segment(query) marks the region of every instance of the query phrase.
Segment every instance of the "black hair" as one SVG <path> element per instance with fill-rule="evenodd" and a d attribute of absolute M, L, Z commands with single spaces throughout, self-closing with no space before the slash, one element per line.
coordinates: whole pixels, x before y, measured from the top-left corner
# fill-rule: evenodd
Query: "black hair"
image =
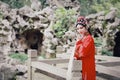
<path fill-rule="evenodd" d="M 87 29 L 90 35 L 91 35 L 91 28 L 89 26 L 88 29 Z"/>
<path fill-rule="evenodd" d="M 78 23 L 76 25 L 77 28 L 77 25 L 83 25 L 81 26 L 86 27 L 86 24 Z"/>

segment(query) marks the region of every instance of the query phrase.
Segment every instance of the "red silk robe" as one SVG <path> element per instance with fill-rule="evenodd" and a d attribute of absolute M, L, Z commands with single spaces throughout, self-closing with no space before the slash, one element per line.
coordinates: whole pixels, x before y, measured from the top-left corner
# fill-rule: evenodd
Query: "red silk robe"
<path fill-rule="evenodd" d="M 85 36 L 82 40 L 77 41 L 75 51 L 74 57 L 78 58 L 77 59 L 77 60 L 81 60 L 82 62 L 82 80 L 96 80 L 96 76 L 95 63 L 95 50 L 94 41 L 91 35 L 89 35 Z"/>

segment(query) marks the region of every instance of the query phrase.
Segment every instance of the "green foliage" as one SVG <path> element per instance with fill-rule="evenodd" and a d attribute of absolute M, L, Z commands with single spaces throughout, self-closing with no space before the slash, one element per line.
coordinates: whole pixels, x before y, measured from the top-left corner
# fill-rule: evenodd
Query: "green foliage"
<path fill-rule="evenodd" d="M 29 0 L 0 0 L 1 1 L 6 3 L 10 5 L 10 7 L 15 8 L 20 8 L 24 6 L 25 5 L 30 5 L 31 3 L 31 1 Z M 43 7 L 49 6 L 48 5 L 47 3 L 46 5 L 46 0 L 39 0 L 41 3 Z"/>
<path fill-rule="evenodd" d="M 120 19 L 120 5 L 119 7 L 120 3 L 120 0 L 119 1 L 119 2 L 113 5 L 117 8 L 117 17 L 119 17 Z"/>
<path fill-rule="evenodd" d="M 85 16 L 86 15 L 93 13 L 99 12 L 100 11 L 104 11 L 102 10 L 107 11 L 111 8 L 109 7 L 116 7 L 118 10 L 118 15 L 116 15 L 120 17 L 119 14 L 120 16 L 120 10 L 119 12 L 120 8 L 120 5 L 119 7 L 120 3 L 120 0 L 78 0 L 80 3 L 81 9 L 80 14 Z M 30 0 L 0 0 L 0 1 L 4 2 L 8 4 L 13 8 L 20 8 L 24 6 L 25 5 L 30 5 L 31 1 L 30 3 Z M 38 0 L 42 2 L 41 3 L 43 7 L 43 8 L 49 5 L 45 2 L 48 0 Z"/>
<path fill-rule="evenodd" d="M 8 55 L 12 58 L 20 60 L 21 62 L 25 62 L 28 58 L 26 54 L 20 53 L 15 53 Z"/>
<path fill-rule="evenodd" d="M 111 3 L 115 5 L 116 3 L 120 2 L 120 0 L 110 0 Z"/>
<path fill-rule="evenodd" d="M 57 37 L 61 38 L 64 34 L 65 32 L 69 30 L 69 26 L 70 28 L 71 24 L 74 24 L 76 19 L 77 18 L 73 16 L 77 13 L 73 10 L 72 9 L 68 10 L 64 9 L 66 8 L 60 8 L 56 10 L 55 13 L 56 17 L 56 21 L 52 28 L 54 29 L 52 30 L 54 30 Z"/>
<path fill-rule="evenodd" d="M 3 17 L 3 15 L 1 11 L 0 13 L 0 19 L 4 18 Z"/>
<path fill-rule="evenodd" d="M 93 13 L 97 12 L 95 11 L 91 8 L 91 4 L 92 6 L 94 2 L 91 0 L 78 0 L 80 3 L 80 8 L 81 6 L 80 13 L 80 14 L 85 16 L 86 15 L 90 14 L 92 12 Z"/>
<path fill-rule="evenodd" d="M 112 7 L 116 7 L 118 10 L 118 15 L 116 15 L 120 17 L 120 10 L 119 12 L 120 6 L 119 7 L 120 3 L 120 0 L 77 0 L 80 2 L 81 8 L 81 12 L 80 10 L 81 15 L 87 15 L 92 13 L 96 13 L 102 11 L 107 11 Z"/>
<path fill-rule="evenodd" d="M 29 0 L 0 0 L 1 1 L 7 3 L 9 5 L 11 6 L 9 7 L 16 8 L 20 8 L 24 6 L 25 5 L 31 1 Z"/>
<path fill-rule="evenodd" d="M 118 29 L 120 32 L 120 26 L 119 24 Z"/>
<path fill-rule="evenodd" d="M 94 42 L 96 47 L 98 47 L 102 46 L 102 39 L 98 38 L 94 38 Z"/>
<path fill-rule="evenodd" d="M 46 5 L 46 0 L 39 0 L 41 3 L 43 7 L 43 8 L 49 5 L 47 3 Z"/>
<path fill-rule="evenodd" d="M 103 49 L 102 51 L 102 55 L 112 56 L 114 54 L 110 51 L 106 50 Z"/>

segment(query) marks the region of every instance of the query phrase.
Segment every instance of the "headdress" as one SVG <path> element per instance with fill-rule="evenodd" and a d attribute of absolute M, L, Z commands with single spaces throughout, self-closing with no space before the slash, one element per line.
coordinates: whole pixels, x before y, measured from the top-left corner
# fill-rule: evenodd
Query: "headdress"
<path fill-rule="evenodd" d="M 87 26 L 87 19 L 86 21 L 85 17 L 81 16 L 79 17 L 78 17 L 77 21 L 77 25 L 76 26 L 79 24 L 85 27 Z"/>

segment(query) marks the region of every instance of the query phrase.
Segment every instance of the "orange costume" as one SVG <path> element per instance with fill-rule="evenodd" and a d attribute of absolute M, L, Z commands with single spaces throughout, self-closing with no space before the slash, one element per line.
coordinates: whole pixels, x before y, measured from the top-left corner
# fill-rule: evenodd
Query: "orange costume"
<path fill-rule="evenodd" d="M 82 60 L 82 80 L 96 80 L 96 76 L 95 65 L 95 50 L 94 41 L 91 35 L 89 34 L 86 36 L 81 40 L 77 41 L 76 46 L 74 58 L 75 56 L 77 59 L 78 60 Z"/>

